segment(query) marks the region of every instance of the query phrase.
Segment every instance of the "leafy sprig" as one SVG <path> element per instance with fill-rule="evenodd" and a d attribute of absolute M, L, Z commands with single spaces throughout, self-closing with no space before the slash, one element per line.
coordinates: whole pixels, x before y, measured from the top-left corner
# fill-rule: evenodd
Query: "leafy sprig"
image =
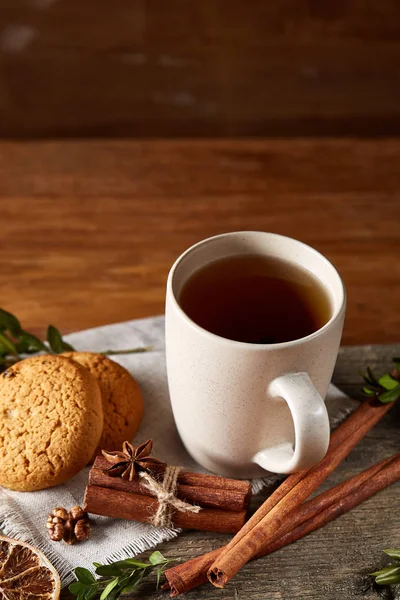
<path fill-rule="evenodd" d="M 5 370 L 7 367 L 21 359 L 21 355 L 31 354 L 41 352 L 54 353 L 56 354 L 74 349 L 71 345 L 64 341 L 59 331 L 53 325 L 49 325 L 47 332 L 47 339 L 45 343 L 31 333 L 24 330 L 16 316 L 0 308 L 0 371 Z"/>
<path fill-rule="evenodd" d="M 27 355 L 43 352 L 55 354 L 59 354 L 68 351 L 75 351 L 74 347 L 63 339 L 59 330 L 54 325 L 49 325 L 47 329 L 46 339 L 44 342 L 31 333 L 23 329 L 17 317 L 11 313 L 5 310 L 0 308 L 0 373 L 5 370 L 11 365 L 20 360 Z M 119 350 L 108 350 L 99 353 L 104 355 L 138 353 L 150 351 L 152 347 L 138 347 L 138 348 Z"/>
<path fill-rule="evenodd" d="M 362 374 L 362 376 L 367 385 L 364 386 L 362 390 L 366 396 L 375 397 L 383 404 L 393 402 L 399 398 L 400 398 L 400 357 L 394 357 L 393 360 L 395 367 L 391 373 L 386 373 L 378 378 L 368 366 L 366 374 Z"/>
<path fill-rule="evenodd" d="M 148 562 L 141 561 L 131 558 L 103 565 L 99 563 L 94 563 L 97 578 L 87 569 L 79 567 L 74 570 L 76 580 L 69 585 L 69 590 L 72 594 L 76 595 L 78 600 L 92 600 L 99 597 L 99 600 L 115 600 L 121 595 L 130 593 L 137 588 L 144 578 L 154 571 L 156 572 L 156 586 L 158 590 L 161 577 L 165 568 L 170 561 L 163 556 L 160 551 L 155 551 L 149 557 Z"/>
<path fill-rule="evenodd" d="M 400 583 L 400 563 L 397 565 L 392 565 L 384 568 L 378 571 L 371 573 L 371 576 L 375 577 L 375 583 L 382 586 L 387 585 L 394 585 Z M 390 557 L 400 562 L 400 549 L 387 549 L 383 551 Z"/>

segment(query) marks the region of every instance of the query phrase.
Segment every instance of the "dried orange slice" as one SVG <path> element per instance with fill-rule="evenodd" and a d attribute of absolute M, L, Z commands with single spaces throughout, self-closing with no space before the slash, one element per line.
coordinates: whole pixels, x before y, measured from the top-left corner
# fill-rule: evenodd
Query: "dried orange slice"
<path fill-rule="evenodd" d="M 43 553 L 29 544 L 9 538 L 0 536 L 0 600 L 58 600 L 60 593 L 60 580 L 57 571 Z"/>

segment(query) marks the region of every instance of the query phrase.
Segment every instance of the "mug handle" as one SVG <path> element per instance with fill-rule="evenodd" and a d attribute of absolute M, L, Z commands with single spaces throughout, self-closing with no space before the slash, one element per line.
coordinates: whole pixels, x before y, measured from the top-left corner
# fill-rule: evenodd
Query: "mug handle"
<path fill-rule="evenodd" d="M 295 450 L 288 441 L 278 446 L 260 451 L 253 458 L 254 462 L 266 470 L 272 472 L 286 474 L 309 468 L 318 463 L 325 455 L 328 448 L 330 436 L 330 430 L 328 414 L 324 401 L 312 382 L 308 374 L 304 372 L 285 374 L 272 381 L 269 387 L 269 394 L 273 397 L 282 398 L 287 402 L 293 418 L 295 434 Z"/>

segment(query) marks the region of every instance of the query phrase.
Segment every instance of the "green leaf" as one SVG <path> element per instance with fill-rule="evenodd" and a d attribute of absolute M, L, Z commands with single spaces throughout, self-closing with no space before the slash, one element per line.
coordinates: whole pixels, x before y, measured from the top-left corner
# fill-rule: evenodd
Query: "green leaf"
<path fill-rule="evenodd" d="M 75 573 L 79 581 L 74 582 L 73 593 L 79 596 L 77 600 L 93 600 L 101 594 L 99 600 L 116 600 L 120 595 L 129 593 L 136 589 L 142 580 L 144 578 L 157 568 L 157 586 L 158 586 L 165 566 L 169 561 L 158 551 L 154 551 L 149 558 L 149 562 L 140 561 L 135 558 L 130 558 L 109 564 L 93 563 L 96 570 L 96 574 L 100 575 L 100 579 L 95 579 L 88 569 L 75 568 Z"/>
<path fill-rule="evenodd" d="M 108 599 L 109 600 L 115 600 L 120 596 L 122 592 L 122 589 L 119 585 L 113 589 L 107 597 Z"/>
<path fill-rule="evenodd" d="M 388 567 L 374 574 L 375 578 L 375 582 L 379 585 L 392 585 L 400 582 L 400 567 Z"/>
<path fill-rule="evenodd" d="M 99 586 L 96 584 L 92 584 L 91 586 L 87 586 L 82 595 L 82 599 L 78 598 L 78 600 L 90 600 L 94 598 L 99 595 Z"/>
<path fill-rule="evenodd" d="M 392 558 L 399 560 L 400 560 L 400 549 L 385 549 L 384 552 L 389 556 Z"/>
<path fill-rule="evenodd" d="M 43 351 L 48 352 L 47 346 L 38 338 L 32 334 L 27 332 L 23 331 L 20 335 L 16 344 L 17 351 L 20 353 L 29 353 Z"/>
<path fill-rule="evenodd" d="M 75 351 L 75 349 L 72 345 L 68 343 L 64 340 L 62 340 L 63 344 L 64 351 Z"/>
<path fill-rule="evenodd" d="M 63 352 L 63 348 L 62 339 L 60 332 L 53 326 L 49 324 L 47 331 L 47 340 L 49 344 L 52 351 L 58 354 Z"/>
<path fill-rule="evenodd" d="M 129 594 L 137 588 L 138 584 L 138 582 L 136 581 L 134 582 L 129 584 L 122 588 L 121 593 L 121 595 Z"/>
<path fill-rule="evenodd" d="M 121 589 L 126 585 L 128 585 L 131 579 L 131 578 L 136 576 L 136 574 L 141 573 L 144 571 L 142 570 L 138 570 L 134 569 L 133 571 L 126 572 L 119 576 L 118 578 L 118 582 L 119 586 Z"/>
<path fill-rule="evenodd" d="M 101 594 L 100 599 L 101 600 L 105 600 L 105 599 L 118 584 L 119 583 L 118 578 L 115 578 L 106 586 Z"/>
<path fill-rule="evenodd" d="M 159 568 L 156 573 L 157 573 L 156 589 L 158 590 L 160 586 L 160 584 L 161 578 L 164 572 L 164 570 L 163 568 Z"/>
<path fill-rule="evenodd" d="M 120 587 L 118 586 L 117 586 L 108 594 L 107 599 L 110 600 L 115 600 L 120 596 L 122 591 Z"/>
<path fill-rule="evenodd" d="M 387 390 L 389 390 L 393 389 L 398 385 L 398 381 L 393 378 L 388 372 L 378 379 L 380 385 Z"/>
<path fill-rule="evenodd" d="M 89 585 L 95 582 L 95 579 L 92 573 L 87 569 L 81 567 L 77 567 L 74 571 L 76 577 L 79 582 L 84 584 Z"/>
<path fill-rule="evenodd" d="M 9 357 L 9 354 L 6 348 L 1 345 L 1 341 L 0 344 L 0 358 L 1 356 L 2 360 L 5 360 L 8 355 Z"/>
<path fill-rule="evenodd" d="M 151 567 L 149 570 L 145 569 L 135 572 L 129 579 L 122 588 L 121 593 L 126 594 L 124 593 L 129 593 L 131 592 L 138 587 L 142 580 L 151 570 Z"/>
<path fill-rule="evenodd" d="M 378 577 L 388 574 L 390 574 L 394 571 L 393 570 L 398 568 L 398 567 L 394 565 L 390 565 L 392 566 L 385 567 L 377 571 L 370 574 L 371 576 Z"/>
<path fill-rule="evenodd" d="M 116 567 L 115 566 L 114 564 L 106 565 L 102 565 L 100 564 L 96 569 L 96 574 L 100 575 L 101 576 L 117 576 L 121 574 L 121 569 Z"/>
<path fill-rule="evenodd" d="M 381 391 L 382 389 L 380 385 L 378 384 L 370 383 L 368 379 L 366 378 L 363 379 L 367 382 L 369 388 L 377 392 Z"/>
<path fill-rule="evenodd" d="M 359 376 L 369 385 L 370 385 L 373 387 L 374 387 L 378 384 L 374 384 L 374 381 L 369 378 L 368 374 L 364 374 L 363 372 L 359 371 L 358 372 Z M 378 386 L 379 388 L 379 385 Z"/>
<path fill-rule="evenodd" d="M 138 568 L 145 568 L 149 566 L 149 564 L 142 561 L 139 561 L 133 558 L 131 559 L 127 559 L 119 561 L 112 563 L 112 566 L 122 569 L 125 568 L 137 567 Z"/>
<path fill-rule="evenodd" d="M 58 329 L 53 326 L 54 325 L 49 325 L 47 331 L 47 340 L 49 344 L 51 349 L 54 353 L 59 354 L 65 351 L 72 351 L 75 349 L 71 345 L 63 341 L 61 334 Z"/>
<path fill-rule="evenodd" d="M 18 337 L 21 332 L 21 326 L 19 320 L 12 314 L 0 308 L 0 331 L 8 330 L 13 337 Z"/>
<path fill-rule="evenodd" d="M 362 390 L 365 395 L 368 396 L 375 396 L 375 394 L 376 392 L 370 388 L 366 387 L 365 386 Z"/>
<path fill-rule="evenodd" d="M 14 343 L 10 341 L 8 337 L 3 333 L 0 332 L 0 351 L 3 355 L 3 353 L 6 355 L 10 354 L 13 355 L 18 355 L 18 353 Z"/>
<path fill-rule="evenodd" d="M 74 581 L 74 582 L 70 584 L 68 589 L 72 594 L 77 595 L 86 589 L 86 585 L 78 581 Z"/>
<path fill-rule="evenodd" d="M 400 383 L 398 383 L 395 388 L 392 389 L 382 393 L 378 395 L 380 402 L 381 402 L 385 404 L 388 403 L 393 402 L 399 398 L 400 396 Z"/>
<path fill-rule="evenodd" d="M 377 378 L 374 373 L 370 367 L 367 367 L 367 373 L 369 378 L 371 382 L 371 383 L 378 384 L 378 382 Z"/>
<path fill-rule="evenodd" d="M 155 566 L 165 564 L 169 561 L 162 555 L 163 554 L 159 551 L 154 551 L 149 557 L 149 562 L 153 565 Z"/>
<path fill-rule="evenodd" d="M 15 342 L 15 346 L 18 353 L 19 354 L 28 354 L 30 345 L 24 340 L 19 340 Z"/>

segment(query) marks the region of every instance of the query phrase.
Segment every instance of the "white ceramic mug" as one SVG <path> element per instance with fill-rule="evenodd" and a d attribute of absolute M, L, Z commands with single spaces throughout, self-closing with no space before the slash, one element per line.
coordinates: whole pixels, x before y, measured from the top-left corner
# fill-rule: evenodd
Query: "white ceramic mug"
<path fill-rule="evenodd" d="M 265 475 L 265 471 L 289 473 L 312 466 L 321 460 L 325 454 L 329 443 L 329 422 L 324 400 L 335 364 L 340 342 L 345 312 L 345 290 L 339 274 L 328 260 L 314 249 L 294 239 L 266 232 L 234 232 L 220 235 L 204 240 L 190 248 L 179 257 L 171 269 L 167 284 L 166 311 L 166 344 L 168 383 L 175 421 L 184 445 L 195 460 L 207 469 L 224 476 L 249 478 Z M 267 344 L 253 344 L 226 339 L 205 330 L 188 317 L 180 306 L 179 299 L 182 288 L 192 274 L 209 263 L 228 256 L 247 254 L 265 255 L 288 261 L 310 271 L 323 285 L 331 300 L 331 319 L 317 331 L 303 338 L 283 343 Z"/>

